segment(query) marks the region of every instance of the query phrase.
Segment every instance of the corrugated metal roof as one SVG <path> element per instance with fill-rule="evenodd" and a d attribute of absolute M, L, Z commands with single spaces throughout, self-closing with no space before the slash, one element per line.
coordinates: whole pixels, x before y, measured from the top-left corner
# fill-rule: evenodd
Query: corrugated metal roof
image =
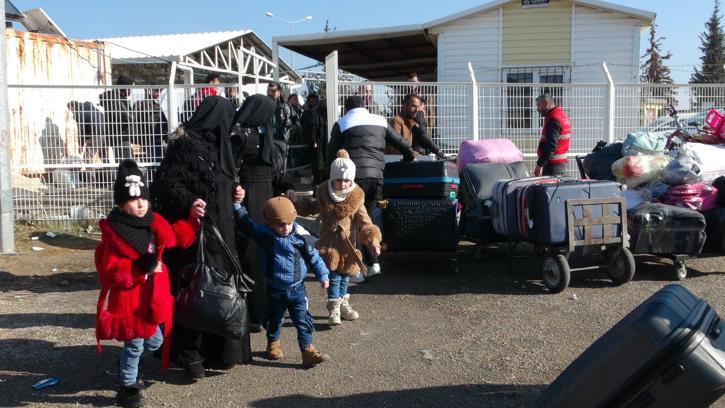
<path fill-rule="evenodd" d="M 243 36 L 252 32 L 251 30 L 176 34 L 121 37 L 99 39 L 107 44 L 106 47 L 111 57 L 115 59 L 129 59 L 155 57 L 166 59 L 174 59 L 180 56 L 188 55 L 226 41 Z"/>
<path fill-rule="evenodd" d="M 9 0 L 5 0 L 5 16 L 6 20 L 15 21 L 21 21 L 24 17 L 23 13 L 19 11 L 15 5 Z"/>

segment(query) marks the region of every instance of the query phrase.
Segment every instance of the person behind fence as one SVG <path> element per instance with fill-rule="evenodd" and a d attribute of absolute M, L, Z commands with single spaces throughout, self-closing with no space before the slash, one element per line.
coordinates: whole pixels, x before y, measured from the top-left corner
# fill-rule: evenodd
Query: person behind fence
<path fill-rule="evenodd" d="M 372 223 L 365 207 L 365 192 L 354 183 L 356 168 L 347 151 L 340 150 L 330 168 L 330 180 L 319 185 L 316 201 L 300 197 L 293 191 L 288 191 L 287 195 L 294 203 L 300 214 L 304 216 L 319 211 L 321 220 L 320 236 L 316 246 L 330 271 L 330 286 L 327 291 L 328 297 L 327 304 L 329 325 L 333 326 L 341 324 L 341 320 L 356 320 L 360 315 L 351 307 L 348 286 L 350 278 L 367 268 L 363 261 L 361 252 L 356 247 L 360 244 L 376 255 L 380 255 L 380 244 L 382 236 L 379 228 Z"/>
<path fill-rule="evenodd" d="M 145 177 L 134 161 L 126 159 L 119 164 L 112 197 L 116 206 L 105 219 L 98 221 L 102 239 L 95 252 L 95 262 L 102 287 L 98 301 L 96 320 L 96 337 L 100 351 L 100 340 L 118 340 L 124 342 L 119 361 L 118 376 L 121 384 L 116 398 L 119 405 L 126 407 L 139 407 L 144 405 L 142 390 L 144 385 L 139 372 L 139 365 L 145 351 L 155 351 L 163 345 L 161 369 L 168 369 L 169 343 L 169 334 L 172 327 L 173 301 L 166 267 L 161 259 L 164 250 L 176 246 L 176 239 L 172 228 L 162 216 L 151 211 L 149 204 L 149 186 Z"/>
<path fill-rule="evenodd" d="M 275 177 L 274 184 L 276 193 L 280 193 L 287 190 L 285 183 L 282 180 L 287 168 L 287 160 L 289 152 L 289 146 L 293 130 L 292 111 L 290 107 L 285 101 L 283 97 L 281 84 L 276 82 L 269 82 L 267 89 L 267 96 L 275 102 L 276 106 L 271 128 L 273 135 L 274 146 L 277 151 L 275 163 Z"/>
<path fill-rule="evenodd" d="M 295 220 L 297 216 L 293 203 L 287 197 L 275 197 L 267 201 L 264 208 L 264 224 L 255 224 L 242 203 L 245 191 L 238 186 L 235 207 L 238 227 L 256 242 L 265 254 L 264 272 L 267 282 L 267 298 L 268 307 L 266 319 L 267 337 L 267 357 L 272 360 L 278 360 L 284 357 L 280 340 L 281 327 L 287 310 L 297 330 L 297 337 L 304 367 L 311 367 L 330 359 L 329 355 L 317 351 L 313 343 L 314 321 L 309 312 L 304 280 L 310 267 L 325 290 L 329 287 L 329 271 L 316 249 L 310 236 L 300 234 Z"/>
<path fill-rule="evenodd" d="M 398 114 L 390 120 L 390 125 L 397 133 L 401 134 L 417 153 L 426 155 L 431 153 L 436 155 L 437 158 L 441 159 L 444 155 L 438 146 L 426 133 L 425 127 L 420 125 L 421 120 L 420 115 L 421 100 L 417 94 L 409 94 L 404 97 L 402 107 Z M 386 149 L 386 154 L 401 154 L 393 147 L 389 145 Z"/>
<path fill-rule="evenodd" d="M 134 117 L 131 105 L 131 88 L 116 88 L 102 93 L 99 97 L 99 103 L 103 108 L 105 112 L 106 123 L 106 134 L 109 138 L 109 142 L 114 149 L 115 159 L 119 160 L 132 157 L 131 137 L 134 124 Z M 116 85 L 129 86 L 134 86 L 134 80 L 127 76 L 121 75 L 117 78 Z"/>
<path fill-rule="evenodd" d="M 328 168 L 332 163 L 339 149 L 345 149 L 356 166 L 356 176 L 355 183 L 363 190 L 365 197 L 365 206 L 368 214 L 372 214 L 377 202 L 382 197 L 383 173 L 385 165 L 385 149 L 387 144 L 399 150 L 406 161 L 414 161 L 414 153 L 409 143 L 391 128 L 383 116 L 371 114 L 365 109 L 363 99 L 359 96 L 350 96 L 344 101 L 345 115 L 335 123 L 331 131 L 331 135 L 327 148 Z M 367 277 L 370 277 L 381 273 L 377 255 L 362 247 L 365 263 L 368 267 Z M 354 283 L 359 283 L 365 280 L 361 272 L 350 280 Z"/>
<path fill-rule="evenodd" d="M 302 139 L 304 143 L 308 144 L 311 153 L 312 159 L 313 185 L 317 185 L 325 179 L 326 169 L 326 162 L 325 157 L 327 141 L 326 112 L 321 108 L 318 94 L 309 94 L 307 98 L 306 107 L 302 115 L 301 122 Z"/>
<path fill-rule="evenodd" d="M 169 136 L 169 145 L 166 154 L 154 176 L 152 195 L 157 210 L 171 222 L 179 242 L 178 247 L 166 253 L 164 259 L 171 273 L 173 294 L 177 294 L 182 286 L 190 284 L 181 273 L 184 268 L 197 262 L 198 230 L 202 218 L 204 237 L 215 237 L 214 225 L 218 229 L 223 241 L 228 244 L 230 255 L 218 238 L 205 240 L 204 251 L 204 261 L 206 265 L 227 273 L 238 273 L 233 257 L 237 257 L 236 247 L 232 244 L 235 238 L 233 198 L 238 158 L 235 153 L 241 149 L 236 138 L 229 137 L 234 115 L 234 109 L 228 100 L 219 96 L 209 96 L 203 101 L 190 120 L 184 123 Z M 174 349 L 171 354 L 193 380 L 205 377 L 205 369 L 227 370 L 238 364 L 251 363 L 251 345 L 248 331 L 240 337 L 228 337 L 176 324 L 174 335 Z"/>
<path fill-rule="evenodd" d="M 150 162 L 159 162 L 162 158 L 163 152 L 164 140 L 168 132 L 168 123 L 159 101 L 161 91 L 158 87 L 151 89 L 147 89 L 145 93 L 145 99 L 137 102 L 134 106 L 134 110 L 136 121 L 136 138 L 135 142 L 139 145 L 142 155 L 143 160 Z"/>
<path fill-rule="evenodd" d="M 554 100 L 550 94 L 543 94 L 536 98 L 537 111 L 545 118 L 540 140 L 537 151 L 538 157 L 534 173 L 535 176 L 560 176 L 565 174 L 568 160 L 567 155 L 570 146 L 571 130 L 571 125 L 568 117 L 561 107 L 557 106 Z"/>
<path fill-rule="evenodd" d="M 203 82 L 209 85 L 198 89 L 185 101 L 181 114 L 180 112 L 180 120 L 184 122 L 188 121 L 203 101 L 205 98 L 212 96 L 222 96 L 222 93 L 217 86 L 221 83 L 221 76 L 217 73 L 209 73 Z"/>
<path fill-rule="evenodd" d="M 92 163 L 97 155 L 99 160 L 108 161 L 108 146 L 106 136 L 105 115 L 90 102 L 70 101 L 67 106 L 78 126 L 78 133 L 82 150 L 81 154 L 84 160 Z"/>

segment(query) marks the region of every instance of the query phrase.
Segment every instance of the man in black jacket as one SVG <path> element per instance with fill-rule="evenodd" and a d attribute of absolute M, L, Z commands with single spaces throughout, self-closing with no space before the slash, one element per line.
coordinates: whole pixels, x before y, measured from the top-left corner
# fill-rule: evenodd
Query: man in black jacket
<path fill-rule="evenodd" d="M 382 195 L 383 175 L 385 164 L 385 150 L 386 144 L 394 147 L 401 153 L 406 161 L 413 161 L 414 153 L 410 145 L 402 136 L 391 129 L 384 117 L 369 113 L 361 96 L 350 96 L 345 101 L 345 115 L 333 125 L 327 149 L 327 168 L 340 148 L 347 150 L 357 169 L 355 183 L 359 185 L 365 194 L 365 206 L 371 217 L 375 205 Z M 370 266 L 368 276 L 380 273 L 380 268 L 376 257 L 364 249 L 365 263 Z"/>
<path fill-rule="evenodd" d="M 119 160 L 132 157 L 131 150 L 131 140 L 132 128 L 134 120 L 130 98 L 131 98 L 131 88 L 116 88 L 105 92 L 99 95 L 99 104 L 104 108 L 106 123 L 106 134 L 110 140 L 108 141 L 114 149 L 115 158 L 118 162 Z M 124 75 L 117 77 L 116 85 L 134 86 L 134 80 Z"/>

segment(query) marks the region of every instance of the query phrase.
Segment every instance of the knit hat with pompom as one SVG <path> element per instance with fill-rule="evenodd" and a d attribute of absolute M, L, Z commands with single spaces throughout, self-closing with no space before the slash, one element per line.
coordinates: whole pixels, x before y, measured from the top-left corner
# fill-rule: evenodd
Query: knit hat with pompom
<path fill-rule="evenodd" d="M 330 179 L 335 180 L 339 179 L 346 180 L 355 180 L 356 170 L 355 163 L 351 160 L 348 151 L 341 149 L 337 151 L 336 159 L 332 163 L 330 169 Z"/>

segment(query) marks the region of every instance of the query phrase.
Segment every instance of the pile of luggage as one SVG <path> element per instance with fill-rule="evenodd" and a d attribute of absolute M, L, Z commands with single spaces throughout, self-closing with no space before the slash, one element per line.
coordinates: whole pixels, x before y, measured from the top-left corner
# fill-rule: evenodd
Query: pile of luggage
<path fill-rule="evenodd" d="M 712 252 L 725 252 L 725 243 L 722 238 L 725 227 L 725 137 L 694 138 L 674 147 L 666 134 L 640 132 L 629 134 L 625 141 L 606 145 L 601 142 L 590 155 L 578 159 L 583 177 L 602 180 L 616 180 L 625 184 L 629 188 L 624 194 L 626 199 L 629 218 L 630 246 L 633 252 L 659 255 L 678 254 L 693 256 L 699 255 L 703 248 Z M 683 278 L 687 270 L 680 270 L 683 275 L 678 277 Z"/>

